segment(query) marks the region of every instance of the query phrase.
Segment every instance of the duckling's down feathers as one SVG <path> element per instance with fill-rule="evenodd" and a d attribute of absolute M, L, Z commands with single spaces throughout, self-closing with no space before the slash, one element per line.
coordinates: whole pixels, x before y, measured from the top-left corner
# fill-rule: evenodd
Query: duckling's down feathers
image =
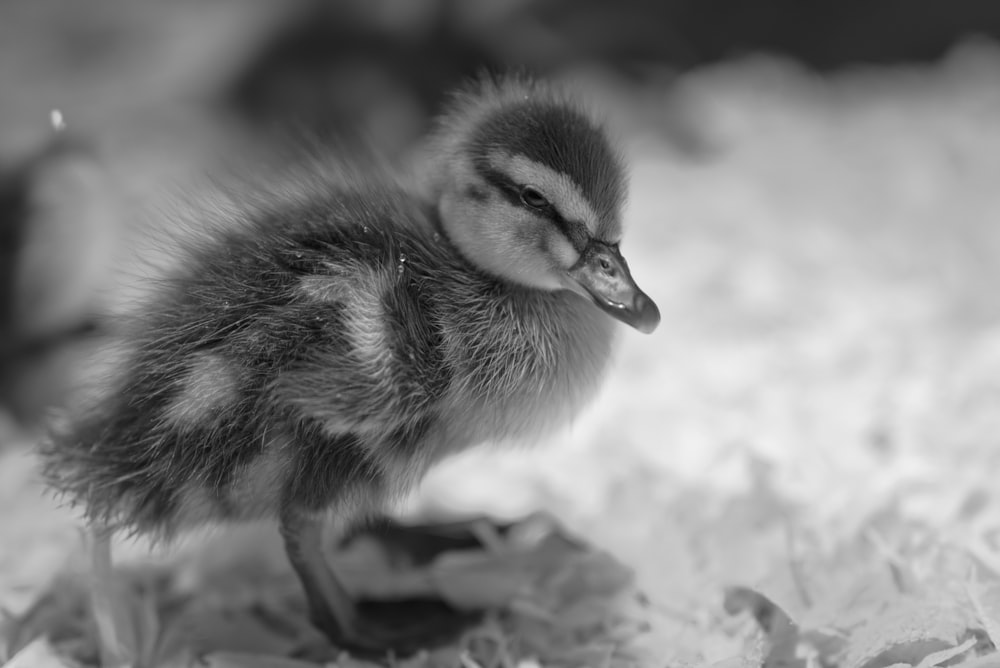
<path fill-rule="evenodd" d="M 369 179 L 366 185 L 299 193 L 296 204 L 248 214 L 252 222 L 214 233 L 208 243 L 190 248 L 186 261 L 136 319 L 136 330 L 121 343 L 129 353 L 111 389 L 96 403 L 68 418 L 43 447 L 48 480 L 72 499 L 85 503 L 89 517 L 135 530 L 166 534 L 194 522 L 276 515 L 289 506 L 318 510 L 334 506 L 346 515 L 376 512 L 384 500 L 406 490 L 436 459 L 483 440 L 528 436 L 565 421 L 591 395 L 609 358 L 612 325 L 581 298 L 568 292 L 551 293 L 514 286 L 475 270 L 439 233 L 434 207 L 386 179 Z"/>
<path fill-rule="evenodd" d="M 531 98 L 498 110 L 480 125 L 470 143 L 475 162 L 480 169 L 487 169 L 489 155 L 495 150 L 521 156 L 569 177 L 578 186 L 603 221 L 617 221 L 625 196 L 624 174 L 620 157 L 609 144 L 604 131 L 578 109 Z"/>
<path fill-rule="evenodd" d="M 447 112 L 439 118 L 431 146 L 433 155 L 444 165 L 468 157 L 480 172 L 488 172 L 491 154 L 498 153 L 522 157 L 567 177 L 578 186 L 598 215 L 601 228 L 597 232 L 597 238 L 614 241 L 620 231 L 620 216 L 627 194 L 626 172 L 624 159 L 617 147 L 610 141 L 606 124 L 573 92 L 563 87 L 524 76 L 482 76 L 454 94 Z M 447 178 L 448 169 L 440 166 L 428 171 L 431 180 Z M 431 187 L 442 188 L 442 183 L 437 181 Z"/>

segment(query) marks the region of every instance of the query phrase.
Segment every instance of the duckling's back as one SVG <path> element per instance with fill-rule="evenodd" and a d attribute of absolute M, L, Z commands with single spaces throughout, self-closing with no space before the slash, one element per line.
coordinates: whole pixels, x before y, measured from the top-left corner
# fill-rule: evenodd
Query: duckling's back
<path fill-rule="evenodd" d="M 595 388 L 610 351 L 610 323 L 573 293 L 546 294 L 507 285 L 472 268 L 435 229 L 434 212 L 426 203 L 387 182 L 344 189 L 257 214 L 252 220 L 189 247 L 181 268 L 154 295 L 120 344 L 126 358 L 99 400 L 55 427 L 43 450 L 49 482 L 85 507 L 91 519 L 134 530 L 166 535 L 191 524 L 274 516 L 291 507 L 320 511 L 334 506 L 348 517 L 378 513 L 385 499 L 406 491 L 438 458 L 484 439 L 527 435 L 564 420 Z"/>
<path fill-rule="evenodd" d="M 91 519 L 163 534 L 197 522 L 251 518 L 335 507 L 349 517 L 379 512 L 384 501 L 409 489 L 434 462 L 451 453 L 486 440 L 535 437 L 571 418 L 594 393 L 610 358 L 614 322 L 600 311 L 648 332 L 660 319 L 654 305 L 636 286 L 619 251 L 625 172 L 603 129 L 562 95 L 518 78 L 503 82 L 484 82 L 459 98 L 442 125 L 426 193 L 406 190 L 380 171 L 357 168 L 353 177 L 328 179 L 324 170 L 306 168 L 261 194 L 231 222 L 185 250 L 179 268 L 151 298 L 121 345 L 127 359 L 101 399 L 56 428 L 44 450 L 48 480 L 86 507 Z"/>
<path fill-rule="evenodd" d="M 43 448 L 47 475 L 57 488 L 85 504 L 91 517 L 141 530 L 169 530 L 193 522 L 274 514 L 282 503 L 319 509 L 343 499 L 366 503 L 360 487 L 376 491 L 388 485 L 373 442 L 415 443 L 431 424 L 432 408 L 449 381 L 442 361 L 439 325 L 431 321 L 420 282 L 408 279 L 411 264 L 453 262 L 452 255 L 435 247 L 423 204 L 384 184 L 363 190 L 348 189 L 260 215 L 248 224 L 222 231 L 189 248 L 180 269 L 152 297 L 120 344 L 126 358 L 98 401 L 62 423 Z"/>

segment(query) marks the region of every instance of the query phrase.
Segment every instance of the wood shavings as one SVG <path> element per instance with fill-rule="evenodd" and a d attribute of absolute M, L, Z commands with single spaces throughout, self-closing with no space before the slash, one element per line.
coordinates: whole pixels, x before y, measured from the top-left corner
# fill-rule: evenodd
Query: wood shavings
<path fill-rule="evenodd" d="M 5 668 L 72 668 L 73 664 L 63 656 L 44 638 L 39 638 L 23 648 L 8 661 L 3 664 Z"/>
<path fill-rule="evenodd" d="M 960 643 L 968 628 L 966 618 L 954 605 L 904 599 L 897 602 L 885 613 L 871 620 L 851 635 L 849 648 L 844 664 L 848 668 L 880 668 L 896 663 L 918 664 L 928 655 L 952 648 Z"/>

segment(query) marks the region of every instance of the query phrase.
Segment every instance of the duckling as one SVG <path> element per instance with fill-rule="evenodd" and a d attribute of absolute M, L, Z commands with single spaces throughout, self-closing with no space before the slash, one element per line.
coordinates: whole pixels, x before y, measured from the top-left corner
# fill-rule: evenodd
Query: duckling
<path fill-rule="evenodd" d="M 404 634 L 368 625 L 321 551 L 321 534 L 329 516 L 338 532 L 383 513 L 388 504 L 413 488 L 431 466 L 451 454 L 488 441 L 535 439 L 571 419 L 595 392 L 610 360 L 616 319 L 648 334 L 659 324 L 659 310 L 635 283 L 619 250 L 626 183 L 623 161 L 602 126 L 567 95 L 524 77 L 479 80 L 458 93 L 430 142 L 433 151 L 419 189 L 377 171 L 356 179 L 310 179 L 273 206 L 256 207 L 203 243 L 190 245 L 179 269 L 151 296 L 122 344 L 125 359 L 103 395 L 53 429 L 42 450 L 48 482 L 84 508 L 94 534 L 95 570 L 108 575 L 108 535 L 120 530 L 168 538 L 193 525 L 276 518 L 292 568 L 303 586 L 311 622 L 340 647 L 374 649 L 415 647 Z M 113 627 L 100 631 L 105 649 L 116 643 Z"/>

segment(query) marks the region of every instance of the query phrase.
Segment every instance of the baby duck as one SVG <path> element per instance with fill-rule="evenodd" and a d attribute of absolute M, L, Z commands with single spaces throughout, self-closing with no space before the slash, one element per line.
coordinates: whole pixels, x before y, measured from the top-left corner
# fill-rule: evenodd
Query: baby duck
<path fill-rule="evenodd" d="M 148 301 L 122 345 L 128 353 L 114 381 L 99 399 L 54 429 L 42 450 L 47 480 L 83 507 L 96 537 L 93 550 L 99 578 L 109 573 L 108 534 L 116 529 L 165 537 L 199 523 L 276 518 L 293 568 L 302 582 L 311 621 L 339 646 L 359 648 L 411 647 L 406 639 L 365 622 L 321 550 L 321 531 L 329 514 L 340 532 L 378 515 L 442 458 L 484 441 L 533 438 L 567 422 L 594 393 L 611 357 L 614 318 L 648 334 L 659 324 L 659 311 L 633 280 L 619 249 L 626 179 L 621 158 L 601 126 L 567 95 L 521 77 L 479 81 L 456 96 L 431 143 L 437 156 L 425 189 L 408 188 L 377 174 L 334 182 L 317 177 L 279 204 L 246 213 L 240 225 L 213 232 L 210 241 L 189 248 L 181 268 Z M 114 628 L 100 630 L 105 649 L 114 652 Z"/>

